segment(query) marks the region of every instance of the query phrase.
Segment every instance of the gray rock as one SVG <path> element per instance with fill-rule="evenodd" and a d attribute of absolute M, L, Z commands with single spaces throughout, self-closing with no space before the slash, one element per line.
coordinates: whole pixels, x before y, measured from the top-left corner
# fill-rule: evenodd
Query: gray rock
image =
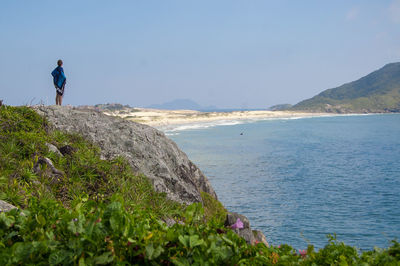
<path fill-rule="evenodd" d="M 232 212 L 228 212 L 226 217 L 225 226 L 231 228 L 233 224 L 235 224 L 239 218 L 243 224 L 243 228 L 239 228 L 233 229 L 234 232 L 241 237 L 245 239 L 247 243 L 251 244 L 255 243 L 255 239 L 252 231 L 250 225 L 250 223 L 247 217 L 243 215 L 236 213 Z"/>
<path fill-rule="evenodd" d="M 48 146 L 49 151 L 54 153 L 60 156 L 63 156 L 56 146 L 52 145 L 54 144 L 46 143 L 47 148 Z"/>
<path fill-rule="evenodd" d="M 243 215 L 236 213 L 232 212 L 228 212 L 225 223 L 225 226 L 229 227 L 233 225 L 237 220 L 238 218 L 243 222 L 244 228 L 250 228 L 250 223 L 247 217 Z"/>
<path fill-rule="evenodd" d="M 55 168 L 52 162 L 49 158 L 43 157 L 39 157 L 33 168 L 34 173 L 35 173 L 40 176 L 45 176 L 49 179 L 52 184 L 56 184 L 60 182 L 64 176 L 63 172 Z"/>
<path fill-rule="evenodd" d="M 196 202 L 201 202 L 200 192 L 205 191 L 217 199 L 217 196 L 206 177 L 188 158 L 177 146 L 173 141 L 169 139 L 161 132 L 149 126 L 122 119 L 123 118 L 108 116 L 96 110 L 88 110 L 76 109 L 72 107 L 61 106 L 35 106 L 34 109 L 41 115 L 47 118 L 55 129 L 78 133 L 100 146 L 102 158 L 111 159 L 120 155 L 126 158 L 136 173 L 143 173 L 151 180 L 156 191 L 165 192 L 168 198 L 182 203 L 189 204 Z"/>
<path fill-rule="evenodd" d="M 185 225 L 185 223 L 179 220 L 177 221 L 174 219 L 169 217 L 165 217 L 161 220 L 169 227 L 171 227 L 176 224 Z"/>
<path fill-rule="evenodd" d="M 248 218 L 245 216 L 237 213 L 231 212 L 230 211 L 227 215 L 225 223 L 226 228 L 227 227 L 232 227 L 232 225 L 236 223 L 237 219 L 241 220 L 243 224 L 243 228 L 242 229 L 236 228 L 238 229 L 233 229 L 234 232 L 245 239 L 247 243 L 255 245 L 257 242 L 261 242 L 265 244 L 267 246 L 269 246 L 265 236 L 261 231 L 257 230 L 252 230 Z"/>
<path fill-rule="evenodd" d="M 164 222 L 165 222 L 168 227 L 172 227 L 175 223 L 176 225 L 176 221 L 173 219 L 169 217 L 166 217 L 162 219 L 163 221 Z"/>
<path fill-rule="evenodd" d="M 255 242 L 255 238 L 253 233 L 251 229 L 249 228 L 245 228 L 241 229 L 234 229 L 234 232 L 240 236 L 241 237 L 245 239 L 247 243 L 252 244 L 256 243 Z"/>
<path fill-rule="evenodd" d="M 4 201 L 0 200 L 0 212 L 5 212 L 9 211 L 13 209 L 17 209 L 18 208 Z"/>
<path fill-rule="evenodd" d="M 266 238 L 264 234 L 259 230 L 253 230 L 253 233 L 256 243 L 258 242 L 259 243 L 263 243 L 268 247 L 269 247 L 269 243 L 268 243 Z"/>

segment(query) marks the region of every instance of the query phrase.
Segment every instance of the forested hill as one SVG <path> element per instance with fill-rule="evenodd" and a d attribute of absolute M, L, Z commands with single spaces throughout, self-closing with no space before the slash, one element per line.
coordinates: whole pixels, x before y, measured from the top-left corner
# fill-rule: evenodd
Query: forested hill
<path fill-rule="evenodd" d="M 302 110 L 324 112 L 347 113 L 359 113 L 388 112 L 400 112 L 400 63 L 390 63 L 360 79 L 343 85 L 339 87 L 326 90 L 311 98 L 300 102 L 291 108 L 293 110 Z"/>

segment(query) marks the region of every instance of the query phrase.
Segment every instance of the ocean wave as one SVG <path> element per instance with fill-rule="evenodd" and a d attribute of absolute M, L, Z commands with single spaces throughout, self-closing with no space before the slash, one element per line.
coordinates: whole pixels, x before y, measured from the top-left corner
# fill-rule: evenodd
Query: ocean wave
<path fill-rule="evenodd" d="M 168 136 L 178 135 L 182 131 L 195 130 L 211 128 L 219 126 L 230 126 L 242 124 L 247 124 L 261 121 L 276 120 L 288 120 L 301 118 L 299 117 L 289 117 L 291 118 L 248 118 L 244 119 L 226 120 L 222 120 L 202 122 L 196 122 L 184 124 L 180 124 L 163 126 L 158 127 L 158 129 L 164 132 Z M 300 117 L 302 118 L 306 118 L 308 117 Z"/>
<path fill-rule="evenodd" d="M 205 129 L 218 126 L 228 126 L 240 124 L 245 123 L 245 121 L 241 120 L 218 120 L 220 121 L 204 122 L 197 122 L 185 124 L 182 124 L 163 126 L 157 128 L 162 131 L 167 135 L 174 135 L 178 134 L 177 132 L 190 130 Z"/>
<path fill-rule="evenodd" d="M 165 131 L 164 134 L 167 136 L 175 136 L 180 134 L 177 132 L 169 132 Z"/>
<path fill-rule="evenodd" d="M 352 116 L 369 115 L 367 114 L 329 114 L 327 115 L 300 116 L 292 117 L 268 117 L 248 118 L 232 119 L 212 121 L 198 121 L 190 123 L 182 124 L 178 124 L 166 125 L 157 127 L 157 129 L 162 130 L 167 136 L 171 136 L 178 135 L 182 131 L 205 129 L 220 126 L 229 126 L 241 124 L 246 124 L 263 121 L 278 121 L 276 120 L 284 121 L 304 119 L 308 119 L 325 117 L 348 116 Z"/>

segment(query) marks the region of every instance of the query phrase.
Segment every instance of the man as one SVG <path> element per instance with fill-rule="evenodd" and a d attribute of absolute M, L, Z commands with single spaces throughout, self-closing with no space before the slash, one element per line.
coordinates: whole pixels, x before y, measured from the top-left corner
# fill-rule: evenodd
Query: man
<path fill-rule="evenodd" d="M 53 77 L 53 82 L 56 89 L 56 105 L 62 105 L 62 100 L 64 92 L 64 90 L 66 82 L 66 78 L 62 67 L 63 63 L 63 61 L 62 60 L 58 60 L 57 63 L 58 66 L 53 70 L 51 74 Z"/>

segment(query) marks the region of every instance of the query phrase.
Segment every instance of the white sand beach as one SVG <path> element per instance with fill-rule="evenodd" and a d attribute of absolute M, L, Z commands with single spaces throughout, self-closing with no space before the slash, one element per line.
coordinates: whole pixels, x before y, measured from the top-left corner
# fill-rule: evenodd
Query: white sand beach
<path fill-rule="evenodd" d="M 105 114 L 113 116 L 118 116 L 126 119 L 158 128 L 162 128 L 173 125 L 181 125 L 199 123 L 203 123 L 223 121 L 258 120 L 278 118 L 297 118 L 323 116 L 330 116 L 333 114 L 323 113 L 311 113 L 305 112 L 283 111 L 244 111 L 222 112 L 204 112 L 189 110 L 163 110 L 139 108 L 134 108 L 129 110 L 104 111 Z"/>

